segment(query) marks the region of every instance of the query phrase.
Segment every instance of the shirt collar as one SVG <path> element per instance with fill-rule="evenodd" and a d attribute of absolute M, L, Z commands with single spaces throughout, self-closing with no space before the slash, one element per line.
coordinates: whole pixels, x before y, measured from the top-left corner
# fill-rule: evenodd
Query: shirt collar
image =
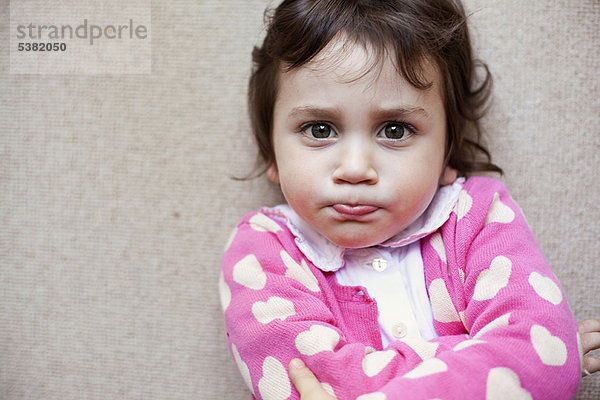
<path fill-rule="evenodd" d="M 260 212 L 283 221 L 294 236 L 296 244 L 302 253 L 317 267 L 325 272 L 335 272 L 344 266 L 343 255 L 348 250 L 333 243 L 301 219 L 288 204 L 284 204 L 271 208 L 263 208 Z M 440 228 L 448 219 L 458 199 L 459 194 L 462 189 L 465 179 L 460 177 L 453 184 L 441 187 L 424 213 L 414 222 L 402 231 L 377 246 L 396 248 L 405 246 L 417 241 Z"/>

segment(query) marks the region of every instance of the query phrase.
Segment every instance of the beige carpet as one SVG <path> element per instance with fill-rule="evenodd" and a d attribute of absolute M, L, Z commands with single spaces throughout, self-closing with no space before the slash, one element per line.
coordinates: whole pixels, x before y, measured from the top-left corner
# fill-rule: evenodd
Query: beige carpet
<path fill-rule="evenodd" d="M 0 0 L 0 398 L 4 400 L 77 399 L 247 399 L 247 391 L 226 349 L 217 286 L 221 252 L 231 229 L 242 215 L 258 206 L 280 202 L 279 193 L 262 178 L 239 183 L 228 178 L 251 170 L 255 157 L 245 112 L 245 93 L 252 45 L 260 40 L 264 0 L 153 0 L 151 11 L 151 74 L 134 75 L 38 74 L 11 74 L 9 66 L 9 0 Z M 564 288 L 577 318 L 600 317 L 600 218 L 598 173 L 600 165 L 600 2 L 596 0 L 468 0 L 479 55 L 488 62 L 495 77 L 495 101 L 485 124 L 494 158 L 505 169 L 507 185 L 523 209 Z M 584 379 L 577 399 L 600 398 L 600 376 Z"/>

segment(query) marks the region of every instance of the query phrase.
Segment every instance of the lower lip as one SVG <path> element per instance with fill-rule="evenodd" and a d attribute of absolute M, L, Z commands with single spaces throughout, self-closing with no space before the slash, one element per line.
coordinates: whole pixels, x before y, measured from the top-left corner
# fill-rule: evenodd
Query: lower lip
<path fill-rule="evenodd" d="M 331 207 L 338 213 L 345 216 L 352 217 L 361 217 L 372 213 L 378 210 L 378 207 L 369 205 L 357 205 L 339 204 L 335 204 Z"/>

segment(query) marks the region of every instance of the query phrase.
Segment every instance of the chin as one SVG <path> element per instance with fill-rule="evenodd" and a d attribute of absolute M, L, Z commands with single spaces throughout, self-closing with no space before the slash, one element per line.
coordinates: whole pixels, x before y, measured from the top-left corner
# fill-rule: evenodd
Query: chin
<path fill-rule="evenodd" d="M 383 240 L 376 239 L 368 240 L 371 239 L 362 235 L 358 235 L 355 237 L 350 237 L 346 236 L 333 238 L 329 238 L 330 241 L 341 247 L 348 248 L 363 248 L 372 246 L 380 244 Z"/>

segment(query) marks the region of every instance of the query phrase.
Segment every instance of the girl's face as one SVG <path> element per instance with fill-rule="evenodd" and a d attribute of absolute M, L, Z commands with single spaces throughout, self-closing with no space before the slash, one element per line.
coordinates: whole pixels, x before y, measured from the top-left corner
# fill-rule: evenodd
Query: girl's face
<path fill-rule="evenodd" d="M 444 165 L 446 129 L 446 118 L 441 91 L 439 74 L 433 66 L 425 64 L 425 78 L 434 84 L 427 90 L 416 89 L 398 74 L 391 60 L 386 59 L 365 74 L 370 62 L 368 48 L 339 40 L 331 43 L 310 63 L 280 75 L 278 93 L 273 116 L 273 142 L 276 164 L 269 167 L 267 173 L 271 180 L 279 184 L 288 203 L 302 219 L 337 245 L 349 248 L 365 247 L 378 244 L 392 237 L 413 222 L 426 210 L 439 186 L 451 183 L 456 177 L 456 171 Z"/>

